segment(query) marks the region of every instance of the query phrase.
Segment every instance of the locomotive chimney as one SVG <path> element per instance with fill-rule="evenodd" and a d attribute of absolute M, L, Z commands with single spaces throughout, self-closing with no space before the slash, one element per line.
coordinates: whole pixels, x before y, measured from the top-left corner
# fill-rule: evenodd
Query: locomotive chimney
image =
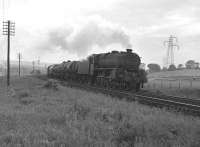
<path fill-rule="evenodd" d="M 132 53 L 132 49 L 126 49 L 127 53 Z"/>

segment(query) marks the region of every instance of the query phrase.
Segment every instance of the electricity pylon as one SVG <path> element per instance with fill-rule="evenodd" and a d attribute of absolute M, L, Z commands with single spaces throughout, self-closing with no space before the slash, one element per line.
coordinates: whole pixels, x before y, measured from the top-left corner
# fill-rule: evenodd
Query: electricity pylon
<path fill-rule="evenodd" d="M 165 47 L 167 43 L 167 48 L 168 46 L 167 51 L 166 66 L 169 67 L 169 65 L 175 64 L 174 63 L 174 52 L 175 46 L 178 50 L 179 48 L 178 41 L 177 37 L 170 35 L 169 40 L 168 41 L 164 41 L 164 45 Z"/>

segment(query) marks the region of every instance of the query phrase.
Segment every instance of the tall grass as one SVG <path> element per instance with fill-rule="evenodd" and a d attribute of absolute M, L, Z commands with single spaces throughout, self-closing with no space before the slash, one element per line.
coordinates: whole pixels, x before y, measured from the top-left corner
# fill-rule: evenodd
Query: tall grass
<path fill-rule="evenodd" d="M 36 146 L 59 147 L 94 147 L 111 147 L 125 147 L 123 146 L 132 147 L 200 147 L 200 119 L 189 116 L 168 112 L 163 109 L 153 108 L 134 103 L 131 103 L 106 96 L 102 94 L 97 94 L 71 88 L 59 86 L 58 82 L 57 90 L 55 90 L 49 86 L 43 86 L 47 84 L 44 81 L 30 77 L 29 78 L 15 79 L 12 85 L 15 94 L 13 95 L 1 94 L 0 113 L 0 142 L 1 146 L 17 146 L 32 147 Z M 27 101 L 31 103 L 23 103 L 22 100 Z M 3 86 L 1 86 L 0 91 L 4 90 Z"/>

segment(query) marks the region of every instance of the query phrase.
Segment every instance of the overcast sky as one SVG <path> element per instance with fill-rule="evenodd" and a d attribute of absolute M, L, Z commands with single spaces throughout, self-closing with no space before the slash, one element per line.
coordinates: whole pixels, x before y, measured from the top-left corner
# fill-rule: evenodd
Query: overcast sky
<path fill-rule="evenodd" d="M 16 36 L 12 38 L 11 51 L 11 57 L 13 60 L 17 58 L 17 52 L 21 52 L 23 59 L 31 61 L 40 58 L 44 62 L 59 62 L 70 59 L 76 60 L 81 59 L 93 53 L 97 53 L 115 50 L 124 50 L 127 48 L 132 48 L 134 52 L 138 53 L 141 57 L 143 62 L 147 64 L 153 62 L 163 65 L 163 61 L 166 56 L 167 50 L 163 45 L 163 41 L 167 40 L 170 35 L 176 36 L 180 45 L 180 49 L 175 51 L 175 64 L 184 63 L 189 59 L 193 59 L 200 63 L 199 45 L 200 46 L 200 0 L 5 0 L 1 0 L 1 20 L 12 19 L 16 24 Z M 1 35 L 0 40 L 1 59 L 6 58 L 6 37 Z"/>

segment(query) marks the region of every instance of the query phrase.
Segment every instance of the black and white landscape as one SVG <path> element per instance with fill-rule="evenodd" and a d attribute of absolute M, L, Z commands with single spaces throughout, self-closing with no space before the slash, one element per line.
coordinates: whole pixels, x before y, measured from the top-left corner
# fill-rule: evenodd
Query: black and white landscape
<path fill-rule="evenodd" d="M 200 40 L 200 21 L 199 17 L 200 7 L 200 1 L 195 0 L 65 0 L 0 0 L 0 19 L 1 23 L 0 32 L 0 146 L 5 147 L 200 147 L 200 127 L 200 56 L 199 52 Z"/>

